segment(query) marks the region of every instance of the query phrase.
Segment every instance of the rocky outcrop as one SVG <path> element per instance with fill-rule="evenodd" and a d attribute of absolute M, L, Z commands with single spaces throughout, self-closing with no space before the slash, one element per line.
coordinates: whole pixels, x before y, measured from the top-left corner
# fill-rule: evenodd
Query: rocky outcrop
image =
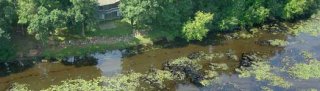
<path fill-rule="evenodd" d="M 202 66 L 196 63 L 197 60 L 193 60 L 188 58 L 181 58 L 176 60 L 175 60 L 172 62 L 168 62 L 164 64 L 164 70 L 170 71 L 173 75 L 182 80 L 182 79 L 186 80 L 190 80 L 190 82 L 196 85 L 201 86 L 202 86 L 201 81 L 205 79 L 204 78 L 203 73 L 200 72 L 200 70 Z M 194 58 L 198 57 L 196 55 L 197 53 L 192 54 L 194 55 L 190 55 L 190 57 Z"/>

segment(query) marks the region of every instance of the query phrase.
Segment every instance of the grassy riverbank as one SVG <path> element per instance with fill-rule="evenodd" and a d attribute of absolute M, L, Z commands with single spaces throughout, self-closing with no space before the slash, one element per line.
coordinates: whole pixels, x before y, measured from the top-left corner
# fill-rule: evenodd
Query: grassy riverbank
<path fill-rule="evenodd" d="M 109 21 L 101 22 L 101 23 L 98 30 L 94 31 L 88 32 L 86 36 L 82 38 L 67 40 L 64 42 L 68 41 L 72 43 L 58 43 L 58 46 L 50 46 L 45 48 L 41 55 L 42 56 L 49 58 L 50 57 L 58 57 L 77 56 L 84 55 L 97 52 L 104 52 L 105 50 L 122 49 L 136 46 L 140 45 L 144 45 L 153 44 L 153 41 L 156 41 L 166 36 L 165 34 L 161 34 L 151 31 L 142 31 L 142 32 L 138 34 L 134 34 L 130 24 L 123 22 L 119 20 L 115 20 L 113 21 Z M 59 45 L 63 45 L 64 46 L 59 46 Z"/>

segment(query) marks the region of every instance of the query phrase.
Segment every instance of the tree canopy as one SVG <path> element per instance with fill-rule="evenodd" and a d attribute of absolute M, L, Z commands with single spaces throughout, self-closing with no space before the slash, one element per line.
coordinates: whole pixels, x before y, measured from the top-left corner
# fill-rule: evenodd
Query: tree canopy
<path fill-rule="evenodd" d="M 17 23 L 29 25 L 28 26 L 28 33 L 34 35 L 35 35 L 36 39 L 43 39 L 45 40 L 49 35 L 58 34 L 63 31 L 67 31 L 70 33 L 74 32 L 78 33 L 82 33 L 84 35 L 86 30 L 91 30 L 95 28 L 95 24 L 97 20 L 96 14 L 97 6 L 98 5 L 96 0 L 58 0 L 54 1 L 42 0 L 19 0 L 18 3 L 18 8 L 19 22 Z M 80 32 L 78 31 L 81 30 Z"/>
<path fill-rule="evenodd" d="M 14 50 L 13 49 L 12 44 L 10 40 L 10 29 L 12 29 L 12 27 L 11 26 L 15 24 L 16 18 L 15 8 L 13 3 L 15 2 L 12 0 L 0 0 L 0 62 L 12 59 L 15 54 Z"/>
<path fill-rule="evenodd" d="M 208 34 L 206 33 L 210 30 L 205 26 L 213 20 L 213 14 L 209 13 L 205 13 L 200 11 L 198 12 L 197 12 L 194 20 L 191 20 L 187 22 L 184 26 L 182 30 L 182 32 L 184 36 L 188 41 L 191 40 L 201 40 Z"/>

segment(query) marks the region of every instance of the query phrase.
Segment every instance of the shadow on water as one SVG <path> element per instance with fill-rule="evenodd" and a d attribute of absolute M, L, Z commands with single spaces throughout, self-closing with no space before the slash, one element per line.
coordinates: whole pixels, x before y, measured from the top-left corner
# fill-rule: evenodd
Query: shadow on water
<path fill-rule="evenodd" d="M 60 62 L 65 65 L 78 67 L 89 66 L 93 66 L 98 64 L 98 61 L 96 60 L 99 60 L 94 57 L 89 55 L 84 55 L 86 56 L 77 56 L 73 57 L 65 58 Z"/>
<path fill-rule="evenodd" d="M 51 63 L 59 62 L 58 59 L 52 58 L 49 59 L 45 61 L 38 58 L 34 58 L 34 59 L 20 61 L 16 61 L 4 62 L 0 63 L 0 77 L 10 76 L 8 75 L 13 74 L 21 72 L 28 70 L 28 69 L 33 67 L 40 62 L 45 62 L 49 61 Z M 98 59 L 95 58 L 95 57 L 88 55 L 84 55 L 86 56 L 78 56 L 66 58 L 62 59 L 61 63 L 67 66 L 83 67 L 84 66 L 94 66 L 98 64 Z"/>
<path fill-rule="evenodd" d="M 34 61 L 26 60 L 24 61 L 16 61 L 4 62 L 0 63 L 0 77 L 10 76 L 8 75 L 12 74 L 22 72 L 28 69 L 33 67 L 35 64 L 35 62 Z"/>
<path fill-rule="evenodd" d="M 6 88 L 9 88 L 12 83 L 16 83 L 15 82 L 23 84 L 28 84 L 29 88 L 33 89 L 34 90 L 38 90 L 49 87 L 50 85 L 59 84 L 64 80 L 69 79 L 75 79 L 80 78 L 89 80 L 101 76 L 100 72 L 101 71 L 94 66 L 98 64 L 98 59 L 90 55 L 85 55 L 87 56 L 78 57 L 74 57 L 66 58 L 60 61 L 57 59 L 53 58 L 47 59 L 49 60 L 37 58 L 30 60 L 19 61 L 15 61 L 0 63 L 0 91 L 6 90 Z"/>

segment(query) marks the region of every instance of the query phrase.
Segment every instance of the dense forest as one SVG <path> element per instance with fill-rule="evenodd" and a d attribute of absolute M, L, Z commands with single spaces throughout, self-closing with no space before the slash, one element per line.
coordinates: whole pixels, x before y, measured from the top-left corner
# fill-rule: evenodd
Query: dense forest
<path fill-rule="evenodd" d="M 262 30 L 267 30 L 270 28 L 260 28 L 269 24 L 273 28 L 273 24 L 278 26 L 278 22 L 295 23 L 300 20 L 312 18 L 317 12 L 319 13 L 320 0 L 120 0 L 118 8 L 121 13 L 120 19 L 106 21 L 99 19 L 99 4 L 98 0 L 0 0 L 0 62 L 7 66 L 9 62 L 16 60 L 19 53 L 14 40 L 14 36 L 30 37 L 36 41 L 37 45 L 46 46 L 41 49 L 40 62 L 47 62 L 47 59 L 62 60 L 67 57 L 72 56 L 79 56 L 72 53 L 87 56 L 77 58 L 81 60 L 95 59 L 86 55 L 93 52 L 103 51 L 107 48 L 121 49 L 128 48 L 127 45 L 140 47 L 145 42 L 157 43 L 160 40 L 167 40 L 162 44 L 165 45 L 168 41 L 181 42 L 180 39 L 185 43 L 202 42 L 206 38 L 213 36 L 208 34 L 222 34 L 226 36 L 231 36 L 236 35 L 241 36 L 241 31 L 249 32 L 249 35 L 242 35 L 248 37 L 255 36 L 256 32 Z M 201 62 L 211 60 L 225 57 L 229 60 L 259 60 L 256 62 L 246 62 L 251 64 L 240 63 L 240 66 L 232 68 L 233 72 L 239 72 L 240 76 L 249 77 L 253 75 L 259 80 L 268 80 L 272 86 L 278 86 L 282 88 L 289 88 L 292 84 L 288 82 L 284 79 L 272 73 L 272 68 L 265 62 L 260 62 L 263 58 L 249 56 L 243 53 L 240 56 L 231 50 L 224 49 L 229 53 L 214 53 L 210 54 L 200 52 L 192 54 L 187 57 L 178 58 L 164 64 L 163 69 L 153 69 L 144 74 L 132 72 L 127 74 L 111 78 L 98 78 L 90 81 L 80 80 L 75 80 L 65 81 L 62 85 L 49 87 L 47 91 L 58 90 L 78 90 L 77 86 L 84 87 L 80 90 L 103 90 L 107 89 L 112 91 L 133 90 L 139 90 L 137 87 L 141 85 L 150 84 L 165 91 L 164 82 L 167 80 L 174 80 L 179 79 L 178 82 L 184 79 L 188 79 L 194 84 L 201 86 L 206 86 L 220 73 L 216 72 L 229 70 L 228 65 L 222 64 L 209 63 L 204 66 L 210 66 L 202 72 L 202 68 Z M 312 77 L 320 77 L 319 74 L 303 73 L 307 70 L 314 70 L 319 71 L 319 62 L 315 57 L 311 57 L 308 52 L 301 53 L 307 60 L 311 60 L 309 64 L 300 64 L 288 67 L 289 71 L 284 71 L 291 75 L 300 76 L 300 78 L 306 77 L 305 74 L 308 74 L 307 78 Z M 273 32 L 270 36 L 281 39 L 275 39 L 255 42 L 254 44 L 264 45 L 275 47 L 283 47 L 289 44 L 285 39 L 277 36 L 277 34 L 281 35 L 282 32 Z M 106 22 L 113 22 L 109 25 L 118 25 L 117 28 L 105 28 L 117 31 L 101 31 L 101 24 Z M 286 28 L 294 33 L 303 31 L 302 27 Z M 113 45 L 103 45 L 98 42 L 112 43 L 118 40 L 131 41 L 129 42 L 118 42 Z M 45 48 L 53 45 L 52 41 L 56 42 L 58 47 L 45 50 Z M 252 66 L 254 71 L 249 71 L 240 67 L 244 66 Z M 14 84 L 17 90 L 26 89 L 23 85 L 19 88 L 19 84 Z M 81 42 L 90 40 L 88 48 Z M 59 44 L 71 44 L 74 42 L 72 46 L 60 46 Z M 202 76 L 198 78 L 192 78 L 192 76 L 199 76 L 200 72 Z M 89 64 L 98 64 L 98 62 L 86 62 Z M 315 27 L 314 22 L 307 27 Z M 59 47 L 63 51 L 59 52 L 50 52 L 53 51 L 58 51 Z M 102 82 L 106 83 L 106 86 L 100 86 Z M 254 27 L 258 31 L 251 31 Z M 212 45 L 210 45 L 209 49 L 211 53 Z M 72 40 L 80 41 L 78 44 Z M 41 48 L 35 45 L 35 49 Z M 154 57 L 154 55 L 148 55 L 148 57 Z M 135 50 L 133 53 L 139 54 Z M 145 34 L 141 37 L 140 33 Z M 152 40 L 154 37 L 159 39 Z M 262 49 L 265 47 L 258 46 Z M 137 39 L 139 43 L 135 43 Z M 72 63 L 67 64 L 77 65 Z M 185 72 L 187 69 L 189 73 Z M 140 83 L 142 79 L 143 84 Z"/>

